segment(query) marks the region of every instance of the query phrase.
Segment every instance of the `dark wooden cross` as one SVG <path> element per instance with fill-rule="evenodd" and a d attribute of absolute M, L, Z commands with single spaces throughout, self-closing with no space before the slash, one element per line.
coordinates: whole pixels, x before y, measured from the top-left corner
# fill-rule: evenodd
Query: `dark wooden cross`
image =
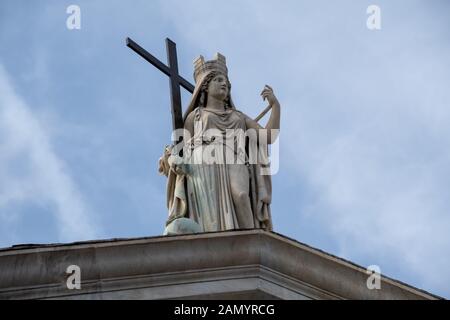
<path fill-rule="evenodd" d="M 194 85 L 193 85 L 178 74 L 178 66 L 176 48 L 176 44 L 168 38 L 166 38 L 166 46 L 168 66 L 163 63 L 128 37 L 126 40 L 126 45 L 165 74 L 170 78 L 171 105 L 172 109 L 172 120 L 173 130 L 183 128 L 183 121 L 181 99 L 180 85 L 192 94 L 194 90 Z"/>

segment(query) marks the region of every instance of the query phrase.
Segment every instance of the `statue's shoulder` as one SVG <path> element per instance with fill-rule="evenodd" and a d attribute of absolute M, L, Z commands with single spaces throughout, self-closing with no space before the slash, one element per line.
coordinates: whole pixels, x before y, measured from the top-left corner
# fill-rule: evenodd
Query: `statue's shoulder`
<path fill-rule="evenodd" d="M 243 112 L 237 109 L 233 109 L 234 112 L 245 119 L 249 117 Z"/>
<path fill-rule="evenodd" d="M 192 125 L 193 124 L 195 120 L 199 120 L 200 116 L 200 109 L 202 108 L 197 107 L 189 113 L 186 118 L 185 123 L 185 128 L 187 124 L 188 125 Z"/>
<path fill-rule="evenodd" d="M 201 110 L 200 109 L 202 108 L 197 107 L 189 113 L 186 119 L 189 120 L 187 119 L 192 119 L 197 115 L 199 115 Z"/>

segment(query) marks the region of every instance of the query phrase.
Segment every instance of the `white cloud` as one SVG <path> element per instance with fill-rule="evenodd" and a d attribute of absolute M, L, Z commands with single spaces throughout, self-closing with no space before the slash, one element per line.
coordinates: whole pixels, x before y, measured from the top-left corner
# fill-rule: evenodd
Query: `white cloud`
<path fill-rule="evenodd" d="M 97 228 L 93 223 L 83 196 L 77 188 L 62 160 L 58 156 L 52 148 L 50 139 L 43 124 L 38 121 L 27 104 L 15 92 L 5 69 L 0 64 L 0 205 L 0 220 L 2 224 L 13 224 L 18 217 L 13 205 L 27 203 L 44 206 L 53 214 L 56 219 L 60 241 L 70 241 L 96 238 L 98 234 Z"/>

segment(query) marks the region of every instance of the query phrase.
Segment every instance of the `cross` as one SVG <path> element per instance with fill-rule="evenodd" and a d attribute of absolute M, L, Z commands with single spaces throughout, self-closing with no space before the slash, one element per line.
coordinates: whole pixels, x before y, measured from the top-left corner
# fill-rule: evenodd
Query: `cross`
<path fill-rule="evenodd" d="M 193 85 L 178 74 L 178 66 L 176 48 L 176 44 L 168 38 L 166 38 L 166 46 L 168 66 L 163 63 L 128 37 L 126 40 L 126 45 L 165 74 L 170 78 L 171 105 L 172 109 L 172 120 L 173 130 L 183 128 L 183 123 L 181 99 L 180 85 L 192 94 L 194 90 L 194 85 Z"/>

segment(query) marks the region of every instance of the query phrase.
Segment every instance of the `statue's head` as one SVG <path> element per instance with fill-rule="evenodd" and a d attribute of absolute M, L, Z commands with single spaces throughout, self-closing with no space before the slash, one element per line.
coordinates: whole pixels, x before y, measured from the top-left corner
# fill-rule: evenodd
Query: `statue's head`
<path fill-rule="evenodd" d="M 219 100 L 225 101 L 228 97 L 231 88 L 231 84 L 226 76 L 220 73 L 216 74 L 213 73 L 213 77 L 206 83 L 207 85 L 205 89 L 204 89 L 207 93 L 208 97 L 211 96 Z"/>
<path fill-rule="evenodd" d="M 213 97 L 218 100 L 224 101 L 226 108 L 230 107 L 230 95 L 231 85 L 229 81 L 227 76 L 222 73 L 213 71 L 208 74 L 205 78 L 202 84 L 199 95 L 198 104 L 197 106 L 206 106 L 208 98 Z"/>
<path fill-rule="evenodd" d="M 185 114 L 185 119 L 188 114 L 196 108 L 206 106 L 208 96 L 213 96 L 217 99 L 225 101 L 225 108 L 234 108 L 230 95 L 231 87 L 228 77 L 228 71 L 225 57 L 217 52 L 213 60 L 207 61 L 201 56 L 194 60 L 194 71 L 195 87 L 191 102 Z"/>

